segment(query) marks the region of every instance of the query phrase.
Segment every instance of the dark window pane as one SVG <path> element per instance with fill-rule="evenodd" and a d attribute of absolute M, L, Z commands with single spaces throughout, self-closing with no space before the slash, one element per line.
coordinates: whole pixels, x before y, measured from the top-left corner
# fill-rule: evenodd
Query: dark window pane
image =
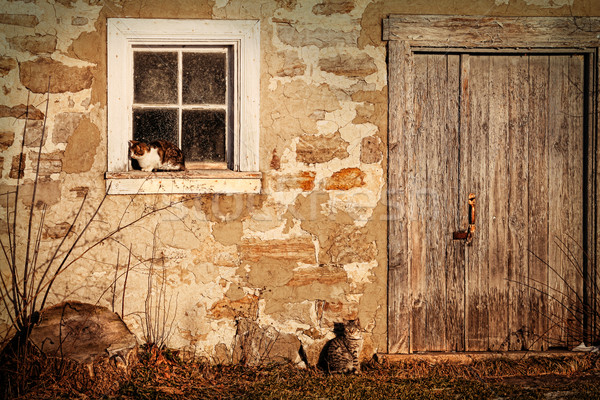
<path fill-rule="evenodd" d="M 186 160 L 193 161 L 201 161 L 226 162 L 225 148 L 226 128 L 226 116 L 225 111 L 219 110 L 185 110 L 182 115 L 182 147 Z"/>
<path fill-rule="evenodd" d="M 178 58 L 177 53 L 172 53 L 162 52 L 158 53 L 150 52 L 134 52 L 134 102 L 144 104 L 176 104 L 178 101 L 178 86 L 177 82 L 178 68 Z"/>
<path fill-rule="evenodd" d="M 226 55 L 223 53 L 183 53 L 183 65 L 182 96 L 184 104 L 225 104 L 226 94 Z"/>
<path fill-rule="evenodd" d="M 133 139 L 146 142 L 151 142 L 160 139 L 167 140 L 177 145 L 178 143 L 178 111 L 175 109 L 134 109 L 133 114 Z"/>

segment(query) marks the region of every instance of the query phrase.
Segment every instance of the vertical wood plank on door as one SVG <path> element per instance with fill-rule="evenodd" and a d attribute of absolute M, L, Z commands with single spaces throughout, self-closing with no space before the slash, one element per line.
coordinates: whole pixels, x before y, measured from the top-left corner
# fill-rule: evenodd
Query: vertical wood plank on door
<path fill-rule="evenodd" d="M 494 351 L 507 349 L 508 317 L 508 286 L 507 282 L 508 274 L 507 235 L 509 195 L 508 134 L 508 56 L 491 56 L 490 61 L 490 77 L 489 110 L 489 149 L 487 167 L 488 185 L 484 190 L 488 192 L 489 214 L 484 214 L 480 225 L 488 224 L 489 228 L 488 241 L 488 272 L 489 342 L 489 349 Z"/>
<path fill-rule="evenodd" d="M 568 122 L 569 118 L 565 112 L 568 108 L 566 102 L 568 98 L 568 65 L 564 56 L 551 56 L 549 60 L 549 79 L 548 86 L 549 97 L 548 118 L 549 162 L 548 166 L 549 198 L 549 254 L 548 291 L 549 295 L 548 306 L 548 315 L 550 319 L 550 328 L 548 334 L 551 345 L 559 345 L 565 341 L 567 321 L 571 316 L 565 305 L 569 303 L 568 282 L 564 281 L 566 272 L 568 268 L 568 259 L 561 246 L 569 220 L 568 216 L 570 207 L 567 181 L 569 176 L 568 165 L 568 147 L 569 141 Z"/>
<path fill-rule="evenodd" d="M 409 353 L 410 302 L 409 279 L 407 200 L 406 196 L 407 180 L 409 169 L 407 158 L 409 154 L 413 114 L 412 85 L 413 81 L 412 56 L 409 45 L 401 41 L 390 41 L 389 46 L 389 114 L 390 128 L 388 146 L 389 151 L 388 160 L 388 281 L 388 353 Z"/>
<path fill-rule="evenodd" d="M 426 273 L 427 251 L 426 243 L 427 203 L 427 149 L 430 144 L 427 135 L 428 122 L 432 117 L 431 106 L 428 91 L 428 55 L 414 55 L 414 67 L 416 71 L 414 85 L 414 128 L 410 144 L 410 155 L 408 180 L 407 185 L 409 237 L 409 257 L 411 266 L 409 279 L 412 304 L 411 311 L 411 351 L 423 351 L 427 350 L 428 337 L 423 333 L 427 332 L 427 280 Z"/>
<path fill-rule="evenodd" d="M 468 194 L 474 190 L 471 160 L 472 149 L 471 130 L 475 128 L 471 114 L 474 112 L 474 105 L 471 103 L 477 99 L 471 99 L 472 92 L 471 63 L 471 56 L 468 54 L 461 54 L 461 87 L 460 110 L 459 157 L 459 196 L 458 200 L 459 220 L 457 227 L 461 230 L 466 230 L 468 221 L 467 217 L 468 211 L 467 204 Z M 475 281 L 471 281 L 472 274 L 471 272 L 472 246 L 466 246 L 463 241 L 461 244 L 464 250 L 464 265 L 463 269 L 464 279 L 464 344 L 466 352 L 472 349 L 469 339 L 470 332 L 474 329 L 472 319 L 470 315 L 471 311 L 471 287 Z M 480 234 L 476 231 L 476 235 Z"/>
<path fill-rule="evenodd" d="M 509 172 L 510 185 L 508 202 L 509 206 L 508 233 L 507 248 L 509 249 L 508 256 L 508 287 L 509 291 L 508 318 L 508 331 L 509 337 L 508 350 L 516 351 L 525 350 L 529 347 L 530 343 L 527 326 L 530 313 L 529 311 L 528 264 L 528 195 L 527 191 L 528 173 L 528 135 L 527 122 L 529 117 L 528 98 L 529 94 L 528 65 L 528 56 L 515 56 L 510 58 L 509 64 L 508 103 L 509 138 L 508 142 Z"/>
<path fill-rule="evenodd" d="M 488 182 L 487 176 L 489 109 L 490 56 L 469 56 L 470 72 L 469 95 L 471 103 L 469 130 L 467 135 L 461 135 L 461 168 L 467 168 L 466 193 L 461 193 L 465 200 L 469 192 L 474 192 L 477 196 L 477 230 L 471 245 L 467 247 L 466 266 L 465 270 L 466 278 L 466 351 L 483 351 L 488 350 L 488 294 L 488 227 L 485 221 L 489 214 L 489 200 L 487 192 Z"/>
<path fill-rule="evenodd" d="M 600 225 L 600 218 L 597 207 L 597 195 L 600 182 L 600 174 L 598 154 L 598 132 L 600 132 L 600 118 L 599 114 L 600 92 L 600 80 L 597 75 L 600 70 L 600 48 L 596 48 L 594 56 L 588 57 L 588 69 L 593 72 L 589 74 L 590 81 L 588 95 L 588 128 L 586 133 L 587 137 L 587 180 L 588 194 L 587 237 L 589 289 L 588 298 L 591 316 L 589 322 L 589 335 L 600 337 L 600 256 L 598 229 Z"/>
<path fill-rule="evenodd" d="M 545 335 L 548 326 L 547 297 L 548 273 L 546 264 L 548 260 L 548 144 L 548 78 L 549 56 L 530 56 L 529 65 L 529 118 L 527 128 L 529 133 L 528 160 L 529 177 L 527 190 L 528 194 L 528 207 L 529 263 L 530 309 L 530 318 L 529 331 L 535 334 L 530 350 L 545 350 L 547 346 L 547 339 Z"/>
<path fill-rule="evenodd" d="M 445 230 L 442 237 L 447 243 L 446 269 L 445 273 L 446 287 L 446 351 L 465 351 L 464 334 L 464 321 L 465 317 L 464 302 L 464 241 L 453 241 L 451 233 L 461 228 L 461 223 L 466 223 L 466 208 L 459 198 L 460 183 L 459 178 L 460 169 L 459 160 L 459 134 L 462 130 L 463 110 L 468 107 L 468 81 L 464 72 L 460 72 L 463 68 L 460 55 L 448 55 L 447 95 L 446 142 L 442 149 L 447 155 L 445 168 L 447 172 L 446 181 L 443 192 L 445 195 L 443 200 L 449 208 L 446 214 Z M 465 105 L 459 103 L 464 101 Z M 469 115 L 465 110 L 464 114 Z"/>
<path fill-rule="evenodd" d="M 448 156 L 452 151 L 449 147 L 447 125 L 448 89 L 448 73 L 447 56 L 436 54 L 427 55 L 428 65 L 428 107 L 431 114 L 426 115 L 425 126 L 425 133 L 427 140 L 426 152 L 423 156 L 426 161 L 427 194 L 424 198 L 426 205 L 426 263 L 425 267 L 426 275 L 426 321 L 427 329 L 425 333 L 428 340 L 427 350 L 432 351 L 446 351 L 446 286 L 445 272 L 449 261 L 447 252 L 451 239 L 449 234 L 450 228 L 447 223 L 451 205 L 447 202 L 448 188 L 451 183 L 448 178 Z"/>
<path fill-rule="evenodd" d="M 567 88 L 567 96 L 564 110 L 568 120 L 567 178 L 568 208 L 566 209 L 568 222 L 564 228 L 566 237 L 564 239 L 566 249 L 569 255 L 565 273 L 566 284 L 571 288 L 573 292 L 570 296 L 568 306 L 573 311 L 569 316 L 566 328 L 566 343 L 568 348 L 572 348 L 583 341 L 584 299 L 583 285 L 590 277 L 584 277 L 583 262 L 583 250 L 584 246 L 583 225 L 584 218 L 583 189 L 584 182 L 583 167 L 584 153 L 583 149 L 584 127 L 584 59 L 583 55 L 572 55 L 565 60 L 568 65 Z"/>

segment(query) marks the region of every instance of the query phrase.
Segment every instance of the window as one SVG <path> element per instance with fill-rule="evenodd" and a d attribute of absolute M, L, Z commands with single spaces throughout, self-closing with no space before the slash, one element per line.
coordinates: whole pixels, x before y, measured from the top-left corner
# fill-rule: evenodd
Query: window
<path fill-rule="evenodd" d="M 108 18 L 108 171 L 106 175 L 109 193 L 128 193 L 259 192 L 261 174 L 258 170 L 259 94 L 260 65 L 259 46 L 259 21 L 135 19 Z M 134 169 L 128 155 L 128 143 L 130 139 L 146 141 L 165 139 L 177 144 L 185 154 L 186 172 L 143 173 Z"/>
<path fill-rule="evenodd" d="M 132 133 L 133 139 L 148 142 L 162 138 L 178 145 L 183 150 L 187 169 L 208 168 L 233 168 L 231 145 L 227 138 L 232 136 L 231 129 L 234 124 L 233 117 L 233 72 L 230 66 L 232 59 L 231 46 L 170 48 L 146 46 L 133 46 L 133 82 Z"/>

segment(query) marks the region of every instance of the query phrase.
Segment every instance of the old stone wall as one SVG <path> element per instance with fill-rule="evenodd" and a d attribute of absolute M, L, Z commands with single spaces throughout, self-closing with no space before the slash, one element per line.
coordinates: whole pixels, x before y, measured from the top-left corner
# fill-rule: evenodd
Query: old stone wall
<path fill-rule="evenodd" d="M 86 201 L 82 212 L 57 257 L 73 242 L 104 196 L 107 149 L 106 17 L 155 18 L 255 19 L 261 23 L 260 132 L 262 191 L 258 195 L 138 196 L 109 196 L 94 219 L 53 286 L 50 304 L 69 299 L 97 303 L 124 314 L 124 319 L 141 340 L 151 334 L 168 338 L 168 345 L 220 362 L 281 356 L 298 361 L 297 349 L 301 346 L 313 365 L 325 341 L 333 336 L 334 322 L 358 317 L 365 332 L 364 358 L 386 350 L 387 229 L 386 212 L 387 85 L 386 46 L 381 40 L 382 19 L 392 13 L 419 14 L 524 15 L 600 15 L 600 6 L 596 0 L 485 0 L 475 1 L 263 0 L 0 0 L 0 166 L 2 194 L 13 189 L 21 174 L 19 230 L 26 233 L 26 212 L 32 190 L 39 142 L 44 130 L 34 224 L 38 224 L 45 206 L 39 262 L 50 258 L 69 230 L 81 202 Z M 25 172 L 18 171 L 26 104 L 31 104 L 25 142 Z M 0 203 L 0 217 L 6 220 L 6 195 Z M 135 222 L 140 215 L 164 206 L 168 207 Z M 3 241 L 7 234 L 6 223 L 2 223 Z M 4 314 L 0 321 L 5 327 L 9 321 Z M 100 240 L 119 229 L 109 240 Z M 8 273 L 3 259 L 2 273 Z"/>

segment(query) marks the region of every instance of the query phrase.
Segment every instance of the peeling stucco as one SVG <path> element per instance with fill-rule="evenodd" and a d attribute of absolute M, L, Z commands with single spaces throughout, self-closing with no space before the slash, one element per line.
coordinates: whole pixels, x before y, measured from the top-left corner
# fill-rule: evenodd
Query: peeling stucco
<path fill-rule="evenodd" d="M 315 363 L 323 344 L 333 336 L 334 322 L 359 317 L 365 338 L 363 358 L 387 350 L 387 218 L 386 214 L 387 132 L 387 44 L 381 40 L 381 20 L 391 14 L 545 15 L 600 15 L 600 5 L 594 0 L 501 0 L 417 2 L 412 1 L 324 0 L 171 0 L 166 8 L 163 0 L 54 1 L 42 0 L 31 2 L 0 0 L 0 85 L 4 95 L 0 101 L 1 190 L 15 188 L 28 91 L 31 105 L 26 154 L 22 195 L 30 195 L 44 114 L 48 116 L 44 132 L 42 174 L 37 197 L 38 207 L 47 206 L 41 258 L 49 255 L 66 233 L 83 198 L 87 199 L 82 218 L 90 217 L 104 195 L 107 152 L 106 103 L 106 17 L 251 19 L 260 21 L 261 67 L 260 98 L 260 170 L 263 174 L 261 194 L 179 196 L 169 195 L 109 196 L 74 256 L 112 231 L 153 210 L 166 206 L 92 249 L 60 275 L 50 297 L 52 304 L 67 299 L 86 301 L 124 311 L 127 324 L 142 341 L 148 295 L 161 296 L 170 331 L 169 345 L 221 363 L 240 357 L 236 337 L 242 329 L 255 329 L 260 338 L 283 337 L 280 352 L 295 361 L 288 349 L 302 345 L 310 363 Z M 43 107 L 49 81 L 50 93 L 47 114 Z M 0 314 L 0 324 L 7 326 L 7 317 Z M 17 225 L 24 230 L 26 222 L 22 217 Z M 0 203 L 0 215 L 6 215 L 5 205 Z"/>

